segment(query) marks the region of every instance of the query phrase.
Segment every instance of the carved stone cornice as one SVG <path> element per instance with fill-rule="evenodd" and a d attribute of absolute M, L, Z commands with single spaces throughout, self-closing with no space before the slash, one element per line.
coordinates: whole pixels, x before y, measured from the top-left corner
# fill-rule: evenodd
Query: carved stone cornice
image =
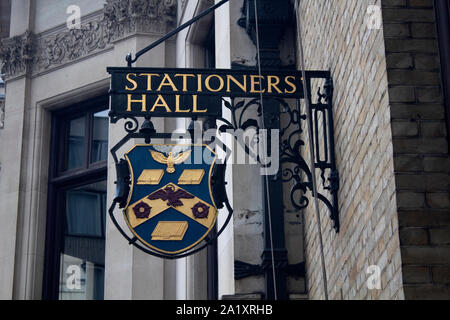
<path fill-rule="evenodd" d="M 38 37 L 36 44 L 36 53 L 33 59 L 33 63 L 32 74 L 40 73 L 54 67 L 68 63 L 97 52 L 101 51 L 106 48 L 111 41 L 111 34 L 104 24 L 101 20 L 94 20 L 85 24 L 79 29 L 66 29 L 62 32 L 47 35 Z"/>
<path fill-rule="evenodd" d="M 2 64 L 1 73 L 8 79 L 27 74 L 35 75 L 102 51 L 112 47 L 114 42 L 120 39 L 137 33 L 156 34 L 165 34 L 169 28 L 173 28 L 176 18 L 176 0 L 107 0 L 102 11 L 83 23 L 80 29 L 70 29 L 65 26 L 59 28 L 53 32 L 46 32 L 36 35 L 28 31 L 21 35 L 2 40 L 0 44 L 0 60 Z"/>
<path fill-rule="evenodd" d="M 139 32 L 163 34 L 167 32 L 167 27 L 174 25 L 176 18 L 176 0 L 108 0 L 104 7 L 104 21 L 110 33 L 112 38 L 120 38 L 129 34 Z"/>
<path fill-rule="evenodd" d="M 36 39 L 35 35 L 28 31 L 23 34 L 2 40 L 0 47 L 0 60 L 3 64 L 0 72 L 6 76 L 17 74 L 21 74 L 29 72 L 33 62 L 33 58 Z"/>

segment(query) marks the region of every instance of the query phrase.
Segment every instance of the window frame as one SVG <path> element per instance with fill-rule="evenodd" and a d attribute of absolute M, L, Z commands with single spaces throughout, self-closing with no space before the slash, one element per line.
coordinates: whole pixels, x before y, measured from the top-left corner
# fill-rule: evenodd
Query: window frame
<path fill-rule="evenodd" d="M 97 112 L 108 109 L 108 101 L 107 97 L 100 97 L 102 98 L 93 99 L 89 102 L 81 103 L 54 113 L 54 118 L 58 120 L 52 123 L 52 130 L 56 131 L 64 136 L 64 138 L 60 140 L 58 136 L 54 137 L 56 143 L 55 147 L 52 151 L 52 155 L 58 154 L 63 156 L 58 157 L 57 162 L 56 169 L 51 172 L 51 178 L 58 179 L 79 174 L 84 174 L 91 170 L 95 170 L 102 167 L 106 166 L 107 160 L 103 160 L 91 163 L 92 155 L 92 146 L 94 114 Z M 68 146 L 67 142 L 70 130 L 69 123 L 72 120 L 85 116 L 84 156 L 82 166 L 78 168 L 66 169 L 66 165 Z"/>
<path fill-rule="evenodd" d="M 65 144 L 67 137 L 68 130 L 64 126 L 68 120 L 83 114 L 90 114 L 93 119 L 93 114 L 102 110 L 108 109 L 108 95 L 103 95 L 97 98 L 85 101 L 52 113 L 51 126 L 50 158 L 49 167 L 46 232 L 45 242 L 44 265 L 42 296 L 43 300 L 59 300 L 60 270 L 60 254 L 63 249 L 63 242 L 65 234 L 65 217 L 64 219 L 65 192 L 69 189 L 93 183 L 107 180 L 107 160 L 100 161 L 91 164 L 90 161 L 91 150 L 85 150 L 91 147 L 91 142 L 85 144 L 84 167 L 70 170 L 61 170 L 63 162 L 66 156 Z M 93 123 L 88 118 L 85 130 L 91 132 L 85 136 L 85 140 L 92 136 Z M 64 130 L 64 134 L 60 133 Z M 103 232 L 107 231 L 103 228 Z"/>
<path fill-rule="evenodd" d="M 65 236 L 76 237 L 88 238 L 97 239 L 105 239 L 106 235 L 106 225 L 103 218 L 102 220 L 100 216 L 100 235 L 94 235 L 86 233 L 69 233 L 70 226 L 67 220 L 65 220 L 65 226 L 64 224 L 65 232 Z M 75 189 L 75 191 L 71 185 L 71 188 L 64 191 L 67 196 L 67 190 L 71 190 L 76 193 L 81 194 L 86 194 L 91 196 L 95 195 L 97 198 L 100 196 L 106 196 L 106 192 L 80 191 Z M 99 212 L 106 212 L 107 208 L 102 205 L 102 199 L 97 199 L 99 201 L 100 207 L 98 208 Z M 102 179 L 104 180 L 96 181 L 93 183 L 104 181 L 106 180 Z M 67 197 L 63 200 L 67 201 Z M 85 186 L 86 184 L 81 185 Z"/>

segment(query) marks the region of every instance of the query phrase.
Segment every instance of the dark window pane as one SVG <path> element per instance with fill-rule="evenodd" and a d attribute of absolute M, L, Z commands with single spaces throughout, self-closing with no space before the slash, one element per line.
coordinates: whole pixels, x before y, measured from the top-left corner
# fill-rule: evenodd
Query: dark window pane
<path fill-rule="evenodd" d="M 66 201 L 65 204 L 65 234 L 63 248 L 60 257 L 60 274 L 59 299 L 95 300 L 103 299 L 104 293 L 104 271 L 105 249 L 105 238 L 104 234 L 106 211 L 106 181 L 99 182 L 67 190 L 65 194 Z"/>
<path fill-rule="evenodd" d="M 92 163 L 108 159 L 107 158 L 108 150 L 108 109 L 100 112 L 95 113 L 93 119 L 93 126 L 92 149 L 92 154 L 91 163 Z"/>
<path fill-rule="evenodd" d="M 67 159 L 67 165 L 66 167 L 68 170 L 82 167 L 83 165 L 84 154 L 85 132 L 85 117 L 82 117 L 71 120 L 69 123 L 69 134 L 67 150 L 68 150 Z"/>
<path fill-rule="evenodd" d="M 69 190 L 66 195 L 66 213 L 67 229 L 66 231 L 67 235 L 101 237 L 102 235 L 102 226 L 101 207 L 102 196 L 98 193 L 81 190 Z"/>

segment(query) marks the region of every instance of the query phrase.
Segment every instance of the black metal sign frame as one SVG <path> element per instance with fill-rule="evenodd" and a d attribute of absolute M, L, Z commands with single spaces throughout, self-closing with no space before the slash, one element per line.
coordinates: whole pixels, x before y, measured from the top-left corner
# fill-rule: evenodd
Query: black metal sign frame
<path fill-rule="evenodd" d="M 295 71 L 265 71 L 260 76 L 257 70 L 202 69 L 138 68 L 129 68 L 111 67 L 106 70 L 111 74 L 110 103 L 110 115 L 112 119 L 131 116 L 146 117 L 183 117 L 188 118 L 198 116 L 204 117 L 211 116 L 216 117 L 221 114 L 222 106 L 222 97 L 259 97 L 261 93 L 266 97 L 302 99 L 304 97 L 301 72 Z"/>

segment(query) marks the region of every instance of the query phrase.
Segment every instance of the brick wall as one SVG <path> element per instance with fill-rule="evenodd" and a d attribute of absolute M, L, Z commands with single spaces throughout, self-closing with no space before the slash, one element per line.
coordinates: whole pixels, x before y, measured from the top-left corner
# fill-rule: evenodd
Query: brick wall
<path fill-rule="evenodd" d="M 334 108 L 336 156 L 340 179 L 339 201 L 341 225 L 340 233 L 335 234 L 327 209 L 321 206 L 322 227 L 330 299 L 403 299 L 400 249 L 399 245 L 397 207 L 395 194 L 394 165 L 385 50 L 383 29 L 369 29 L 366 24 L 366 12 L 368 5 L 381 5 L 380 1 L 358 0 L 337 1 L 333 0 L 302 0 L 299 4 L 307 69 L 330 69 L 335 85 Z M 323 298 L 320 259 L 313 202 L 304 212 L 305 248 L 307 275 L 307 285 L 310 299 Z M 368 265 L 378 265 L 381 269 L 381 290 L 369 290 L 366 283 L 369 276 L 366 272 Z M 304 157 L 310 161 L 305 149 Z"/>
<path fill-rule="evenodd" d="M 438 51 L 438 44 L 436 40 L 435 17 L 431 0 L 382 0 L 384 30 L 389 87 L 389 97 L 392 128 L 396 187 L 404 287 L 405 299 L 426 298 L 450 298 L 450 161 L 447 143 Z"/>

